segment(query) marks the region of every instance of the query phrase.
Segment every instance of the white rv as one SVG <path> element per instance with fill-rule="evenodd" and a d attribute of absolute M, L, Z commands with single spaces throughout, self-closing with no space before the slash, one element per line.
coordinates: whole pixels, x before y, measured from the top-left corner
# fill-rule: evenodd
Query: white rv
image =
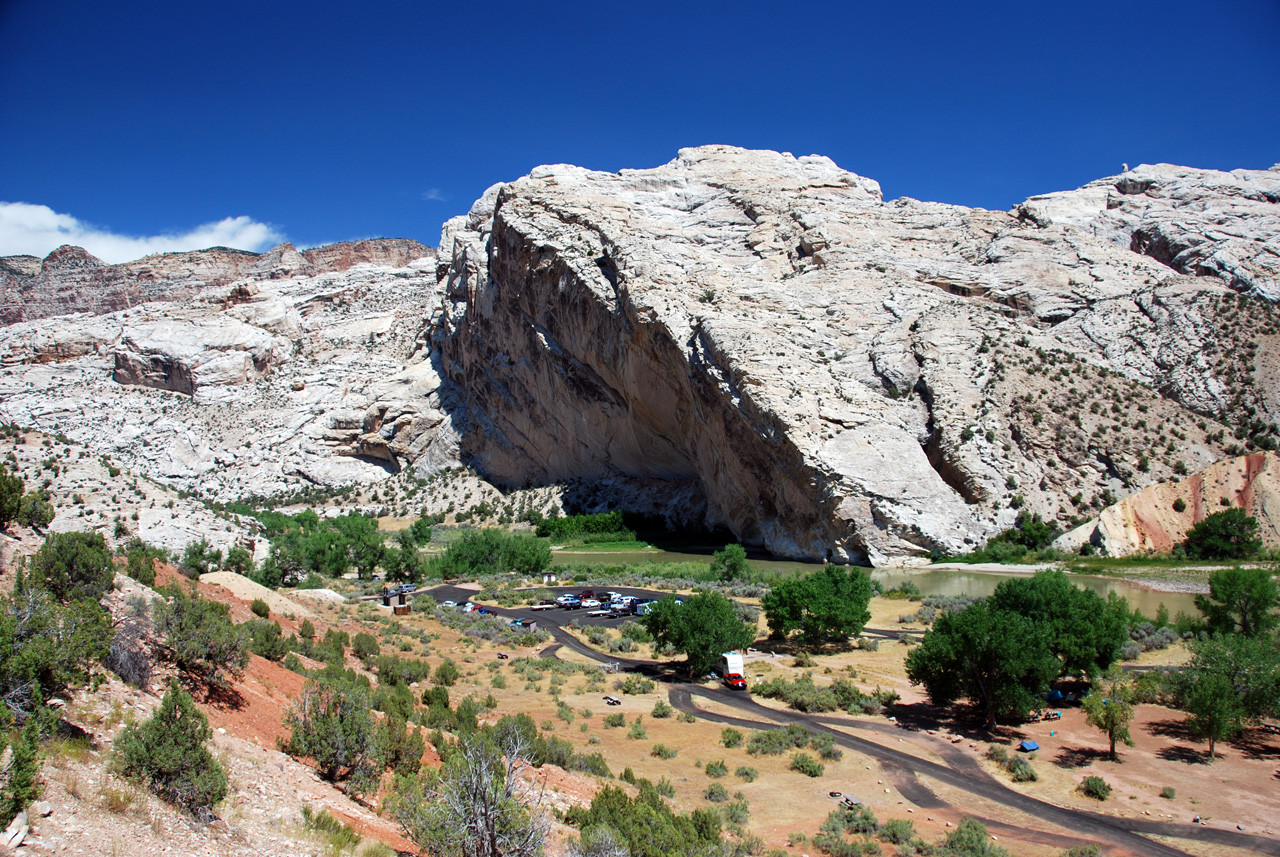
<path fill-rule="evenodd" d="M 718 673 L 722 677 L 732 674 L 744 675 L 744 669 L 743 658 L 740 653 L 732 652 L 727 652 L 722 654 L 718 668 Z"/>

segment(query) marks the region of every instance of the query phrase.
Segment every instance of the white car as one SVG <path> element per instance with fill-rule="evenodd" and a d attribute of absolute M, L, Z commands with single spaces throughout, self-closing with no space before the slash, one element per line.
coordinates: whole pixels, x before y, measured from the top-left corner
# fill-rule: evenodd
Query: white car
<path fill-rule="evenodd" d="M 564 606 L 577 599 L 576 596 L 566 593 L 557 597 L 555 600 L 556 605 Z"/>
<path fill-rule="evenodd" d="M 447 600 L 441 603 L 442 607 L 454 608 L 458 606 L 456 601 L 451 600 Z"/>
<path fill-rule="evenodd" d="M 601 602 L 593 598 L 583 599 L 580 606 L 585 609 L 596 609 L 601 607 Z"/>

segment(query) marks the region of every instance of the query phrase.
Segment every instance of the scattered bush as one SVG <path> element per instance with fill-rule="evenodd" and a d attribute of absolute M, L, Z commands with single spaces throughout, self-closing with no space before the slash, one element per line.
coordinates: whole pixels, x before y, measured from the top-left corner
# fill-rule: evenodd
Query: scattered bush
<path fill-rule="evenodd" d="M 881 840 L 896 845 L 904 845 L 912 841 L 915 835 L 913 821 L 906 819 L 891 819 L 884 822 L 879 831 L 878 836 Z"/>
<path fill-rule="evenodd" d="M 678 751 L 663 744 L 655 744 L 651 750 L 651 755 L 663 759 L 674 759 L 677 755 Z"/>
<path fill-rule="evenodd" d="M 634 740 L 643 740 L 647 738 L 647 732 L 642 723 L 642 715 L 637 715 L 636 719 L 628 732 L 627 737 Z"/>
<path fill-rule="evenodd" d="M 657 700 L 651 713 L 651 716 L 657 719 L 661 719 L 670 718 L 674 711 L 673 707 L 663 700 Z"/>
<path fill-rule="evenodd" d="M 625 678 L 615 685 L 615 689 L 619 690 L 625 695 L 641 695 L 650 693 L 654 691 L 656 687 L 655 681 L 645 678 L 633 673 L 634 674 L 628 674 Z"/>
<path fill-rule="evenodd" d="M 233 625 L 227 605 L 194 596 L 189 596 L 177 591 L 172 597 L 170 603 L 156 602 L 155 629 L 165 637 L 167 646 L 178 669 L 199 680 L 218 685 L 225 685 L 228 678 L 238 677 L 247 665 L 249 656 L 246 629 Z"/>
<path fill-rule="evenodd" d="M 1166 786 L 1161 789 L 1160 796 L 1165 799 L 1172 800 L 1176 798 L 1176 789 L 1172 787 Z"/>
<path fill-rule="evenodd" d="M 743 734 L 738 730 L 731 727 L 725 727 L 721 733 L 721 743 L 726 748 L 732 749 L 741 746 L 743 739 Z"/>
<path fill-rule="evenodd" d="M 722 760 L 709 762 L 704 767 L 704 772 L 708 776 L 714 778 L 718 778 L 726 776 L 728 772 L 727 764 Z"/>
<path fill-rule="evenodd" d="M 1038 776 L 1028 761 L 1024 758 L 1020 756 L 1013 756 L 1007 763 L 1006 768 L 1010 774 L 1013 782 L 1033 782 L 1038 780 Z"/>
<path fill-rule="evenodd" d="M 746 782 L 753 782 L 758 778 L 759 774 L 758 770 L 754 767 L 740 766 L 735 771 L 735 775 Z"/>
<path fill-rule="evenodd" d="M 730 796 L 726 788 L 721 783 L 711 783 L 704 792 L 704 798 L 710 802 L 719 803 L 727 802 Z"/>
<path fill-rule="evenodd" d="M 1088 776 L 1079 785 L 1078 790 L 1085 796 L 1101 801 L 1107 800 L 1112 792 L 1112 788 L 1103 778 L 1096 776 Z"/>
<path fill-rule="evenodd" d="M 262 599 L 256 598 L 251 602 L 250 609 L 253 614 L 261 618 L 265 619 L 269 617 L 270 611 L 269 605 Z"/>
<path fill-rule="evenodd" d="M 790 770 L 796 771 L 811 777 L 817 777 L 822 776 L 825 771 L 825 766 L 812 757 L 805 753 L 796 753 L 791 759 L 789 766 Z"/>
<path fill-rule="evenodd" d="M 625 716 L 621 713 L 607 714 L 603 720 L 603 725 L 607 728 L 619 728 L 625 726 Z"/>

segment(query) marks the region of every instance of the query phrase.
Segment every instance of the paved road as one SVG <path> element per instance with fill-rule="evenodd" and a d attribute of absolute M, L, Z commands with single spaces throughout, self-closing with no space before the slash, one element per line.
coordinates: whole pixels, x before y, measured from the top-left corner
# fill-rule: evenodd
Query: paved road
<path fill-rule="evenodd" d="M 922 775 L 1053 824 L 1078 836 L 1081 842 L 1105 842 L 1142 857 L 1186 857 L 1186 852 L 1147 838 L 1151 836 L 1171 836 L 1250 850 L 1280 857 L 1280 841 L 1243 832 L 1141 818 L 1120 818 L 1057 806 L 1020 793 L 991 777 L 973 758 L 943 742 L 929 748 L 940 755 L 945 764 L 928 761 L 889 746 L 832 728 L 828 723 L 882 733 L 898 731 L 880 721 L 812 715 L 760 706 L 746 693 L 685 682 L 667 666 L 602 653 L 590 647 L 559 626 L 573 619 L 580 624 L 618 624 L 626 619 L 588 618 L 583 611 L 550 610 L 533 612 L 525 608 L 497 608 L 498 615 L 538 620 L 557 642 L 543 652 L 552 655 L 562 646 L 598 662 L 618 662 L 625 668 L 658 678 L 668 683 L 671 705 L 709 721 L 755 729 L 772 724 L 796 723 L 812 731 L 831 735 L 837 744 L 877 760 L 905 799 L 927 810 L 948 806 L 917 778 Z M 981 819 L 992 829 L 1053 845 L 1068 845 L 1061 836 L 1052 836 L 989 819 Z M 462 603 L 475 592 L 445 585 L 417 593 L 433 597 L 436 601 L 453 600 Z M 708 698 L 755 718 L 724 715 L 697 707 L 693 697 Z M 615 588 L 624 593 L 651 598 L 665 594 L 639 589 Z M 583 587 L 551 587 L 554 593 L 580 591 Z"/>

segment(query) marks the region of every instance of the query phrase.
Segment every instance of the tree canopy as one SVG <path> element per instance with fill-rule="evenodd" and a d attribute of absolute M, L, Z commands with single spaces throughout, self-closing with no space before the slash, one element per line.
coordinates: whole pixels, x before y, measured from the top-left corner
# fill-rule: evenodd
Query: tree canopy
<path fill-rule="evenodd" d="M 1280 624 L 1275 608 L 1280 600 L 1280 593 L 1269 569 L 1236 567 L 1212 572 L 1209 579 L 1210 594 L 1195 595 L 1195 605 L 1204 615 L 1211 631 L 1223 633 L 1239 633 L 1249 637 L 1267 633 Z"/>
<path fill-rule="evenodd" d="M 551 563 L 550 545 L 547 541 L 533 537 L 512 535 L 496 529 L 483 529 L 467 533 L 449 546 L 443 554 L 432 562 L 431 567 L 434 576 L 455 577 L 512 572 L 519 574 L 537 574 L 549 567 Z"/>
<path fill-rule="evenodd" d="M 1047 631 L 1050 650 L 1060 659 L 1062 673 L 1092 674 L 1103 672 L 1114 662 L 1127 638 L 1127 605 L 1123 601 L 1107 602 L 1092 590 L 1077 588 L 1062 571 L 1042 571 L 1029 578 L 1013 578 L 1002 581 L 988 601 L 992 609 L 1015 613 L 1031 620 L 1039 627 Z"/>
<path fill-rule="evenodd" d="M 802 642 L 808 645 L 815 645 L 832 638 L 842 639 L 858 635 L 870 617 L 868 607 L 873 591 L 873 585 L 869 576 L 861 569 L 828 564 L 822 570 L 803 577 L 791 577 L 777 584 L 761 599 L 768 625 L 775 636 L 783 637 L 799 629 Z"/>
<path fill-rule="evenodd" d="M 1245 725 L 1269 716 L 1280 716 L 1280 652 L 1274 639 L 1230 634 L 1196 640 L 1191 643 L 1192 658 L 1184 668 L 1173 675 L 1172 684 L 1177 705 L 1189 713 L 1187 724 L 1192 734 L 1209 741 L 1209 755 L 1213 756 L 1217 740 L 1228 740 L 1240 732 Z"/>
<path fill-rule="evenodd" d="M 723 652 L 744 648 L 756 639 L 756 626 L 741 619 L 733 602 L 719 592 L 699 592 L 679 604 L 672 595 L 650 605 L 649 611 L 639 620 L 659 645 L 668 644 L 686 656 L 690 672 L 694 676 L 706 674 L 715 666 Z"/>
<path fill-rule="evenodd" d="M 247 629 L 232 624 L 228 606 L 197 596 L 188 596 L 180 592 L 173 595 L 170 603 L 158 602 L 155 609 L 155 622 L 157 630 L 164 635 L 176 667 L 196 680 L 219 685 L 226 683 L 227 678 L 240 675 L 249 662 Z"/>
<path fill-rule="evenodd" d="M 719 580 L 727 582 L 743 579 L 751 569 L 744 547 L 737 543 L 728 545 L 714 553 L 711 565 L 711 571 Z"/>
<path fill-rule="evenodd" d="M 1258 537 L 1258 522 L 1241 508 L 1233 507 L 1209 515 L 1188 531 L 1185 543 L 1186 552 L 1192 559 L 1242 559 L 1256 555 L 1263 545 Z"/>
<path fill-rule="evenodd" d="M 973 604 L 958 613 L 943 613 L 921 644 L 910 652 L 906 661 L 907 673 L 912 684 L 923 685 L 934 705 L 948 705 L 963 697 L 973 703 L 982 713 L 989 728 L 995 728 L 997 716 L 1023 716 L 1041 704 L 1042 696 L 1060 670 L 1060 663 L 1051 650 L 1049 630 L 1028 617 L 996 608 L 988 601 Z"/>

